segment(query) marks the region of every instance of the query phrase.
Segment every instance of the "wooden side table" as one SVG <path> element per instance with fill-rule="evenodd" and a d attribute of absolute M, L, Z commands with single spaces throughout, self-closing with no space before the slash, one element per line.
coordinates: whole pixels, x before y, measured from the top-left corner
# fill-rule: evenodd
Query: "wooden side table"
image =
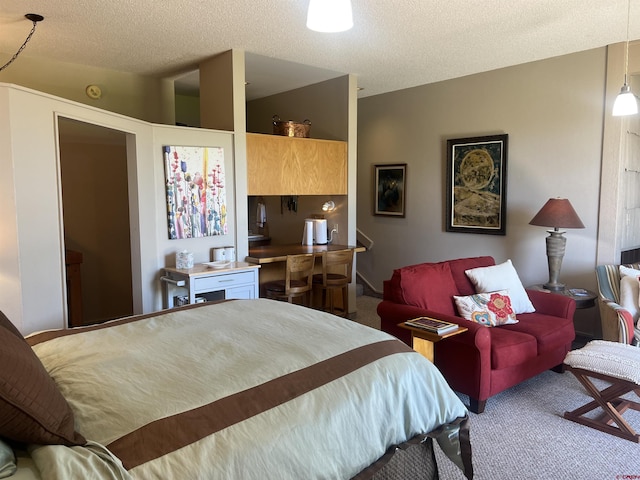
<path fill-rule="evenodd" d="M 578 288 L 566 287 L 562 290 L 550 290 L 544 288 L 543 284 L 538 284 L 527 287 L 527 288 L 544 292 L 566 296 L 573 299 L 576 304 L 576 308 L 581 309 L 594 307 L 598 295 L 594 292 L 589 290 Z"/>
<path fill-rule="evenodd" d="M 413 349 L 427 358 L 432 364 L 434 360 L 434 344 L 449 337 L 463 333 L 469 330 L 465 327 L 458 327 L 458 329 L 441 335 L 434 333 L 424 329 L 414 327 L 402 322 L 397 326 L 410 330 L 412 334 Z"/>

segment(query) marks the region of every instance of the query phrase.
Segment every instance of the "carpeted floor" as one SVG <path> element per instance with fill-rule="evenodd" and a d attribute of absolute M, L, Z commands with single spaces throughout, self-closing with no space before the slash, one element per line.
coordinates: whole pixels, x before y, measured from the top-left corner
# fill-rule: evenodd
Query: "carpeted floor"
<path fill-rule="evenodd" d="M 356 309 L 357 311 L 354 320 L 358 322 L 376 329 L 380 329 L 380 319 L 376 311 L 377 306 L 381 299 L 373 296 L 362 295 L 356 297 Z"/>
<path fill-rule="evenodd" d="M 485 412 L 479 415 L 471 413 L 471 438 L 475 480 L 516 479 L 520 480 L 561 479 L 599 480 L 607 479 L 640 478 L 640 445 L 564 419 L 563 414 L 590 401 L 581 384 L 569 373 L 560 374 L 548 371 L 503 392 L 488 400 Z M 465 479 L 460 471 L 436 449 L 442 479 Z M 636 430 L 640 429 L 640 412 L 629 410 L 623 416 Z M 460 397 L 466 402 L 465 396 Z"/>
<path fill-rule="evenodd" d="M 504 479 L 531 480 L 558 480 L 569 479 L 592 480 L 613 480 L 627 478 L 640 478 L 640 445 L 572 422 L 561 417 L 565 411 L 574 409 L 590 400 L 580 383 L 569 373 L 560 374 L 548 371 L 503 392 L 488 400 L 485 412 L 479 415 L 470 413 L 474 471 L 476 480 L 500 480 Z M 379 319 L 375 311 L 379 298 L 361 296 L 356 298 L 358 311 L 355 321 L 379 329 Z M 436 448 L 441 480 L 464 479 L 461 471 Z M 636 431 L 640 431 L 640 412 L 629 410 L 623 416 Z M 461 399 L 466 405 L 469 398 L 460 394 Z"/>

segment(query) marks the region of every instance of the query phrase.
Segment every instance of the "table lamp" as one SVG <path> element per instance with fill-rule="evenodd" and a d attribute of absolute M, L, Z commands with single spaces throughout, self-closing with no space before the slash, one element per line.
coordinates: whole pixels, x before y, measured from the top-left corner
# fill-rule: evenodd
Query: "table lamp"
<path fill-rule="evenodd" d="M 549 281 L 543 285 L 545 289 L 556 291 L 565 289 L 565 285 L 558 281 L 560 271 L 563 257 L 565 252 L 566 240 L 564 236 L 564 232 L 559 230 L 561 228 L 585 228 L 583 224 L 568 199 L 560 198 L 553 198 L 548 200 L 545 204 L 529 223 L 532 225 L 553 227 L 553 230 L 548 230 L 549 235 L 546 239 L 546 251 L 548 259 L 549 277 Z"/>

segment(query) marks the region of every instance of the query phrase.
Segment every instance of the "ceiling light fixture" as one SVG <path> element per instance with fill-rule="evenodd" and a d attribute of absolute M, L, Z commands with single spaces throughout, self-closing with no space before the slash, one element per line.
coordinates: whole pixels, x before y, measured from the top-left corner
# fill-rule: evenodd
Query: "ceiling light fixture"
<path fill-rule="evenodd" d="M 625 49 L 625 64 L 624 83 L 614 103 L 612 114 L 614 116 L 623 116 L 637 114 L 638 112 L 638 107 L 636 98 L 627 82 L 628 74 L 629 48 L 629 34 L 630 12 L 630 8 L 631 0 L 628 0 L 627 31 Z"/>
<path fill-rule="evenodd" d="M 312 30 L 320 32 L 331 33 L 346 31 L 353 27 L 353 21 L 351 4 L 350 0 L 310 0 L 309 5 L 307 19 L 307 27 Z"/>
<path fill-rule="evenodd" d="M 15 61 L 18 56 L 26 46 L 30 40 L 35 31 L 37 23 L 45 19 L 43 16 L 36 14 L 28 13 L 30 14 L 25 14 L 25 18 L 33 22 L 32 28 L 26 39 L 18 50 L 8 62 L 1 67 L 0 66 L 0 71 L 2 71 Z"/>

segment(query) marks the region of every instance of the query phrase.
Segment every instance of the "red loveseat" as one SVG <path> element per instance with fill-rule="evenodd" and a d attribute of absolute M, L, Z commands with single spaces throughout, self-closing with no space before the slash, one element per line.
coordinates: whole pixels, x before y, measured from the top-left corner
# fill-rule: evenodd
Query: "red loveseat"
<path fill-rule="evenodd" d="M 468 328 L 467 332 L 451 337 L 436 344 L 434 362 L 454 390 L 469 396 L 471 412 L 483 413 L 488 398 L 548 369 L 562 372 L 563 361 L 575 337 L 573 321 L 575 302 L 568 297 L 539 291 L 527 290 L 527 294 L 536 312 L 517 314 L 518 323 L 490 327 L 464 319 L 458 315 L 453 295 L 465 296 L 476 294 L 474 285 L 465 274 L 465 270 L 496 265 L 493 257 L 485 256 L 409 266 L 394 270 L 391 279 L 384 282 L 383 299 L 377 309 L 381 322 L 381 329 L 395 336 L 411 346 L 411 332 L 397 326 L 401 322 L 420 316 L 428 316 L 455 323 Z"/>

